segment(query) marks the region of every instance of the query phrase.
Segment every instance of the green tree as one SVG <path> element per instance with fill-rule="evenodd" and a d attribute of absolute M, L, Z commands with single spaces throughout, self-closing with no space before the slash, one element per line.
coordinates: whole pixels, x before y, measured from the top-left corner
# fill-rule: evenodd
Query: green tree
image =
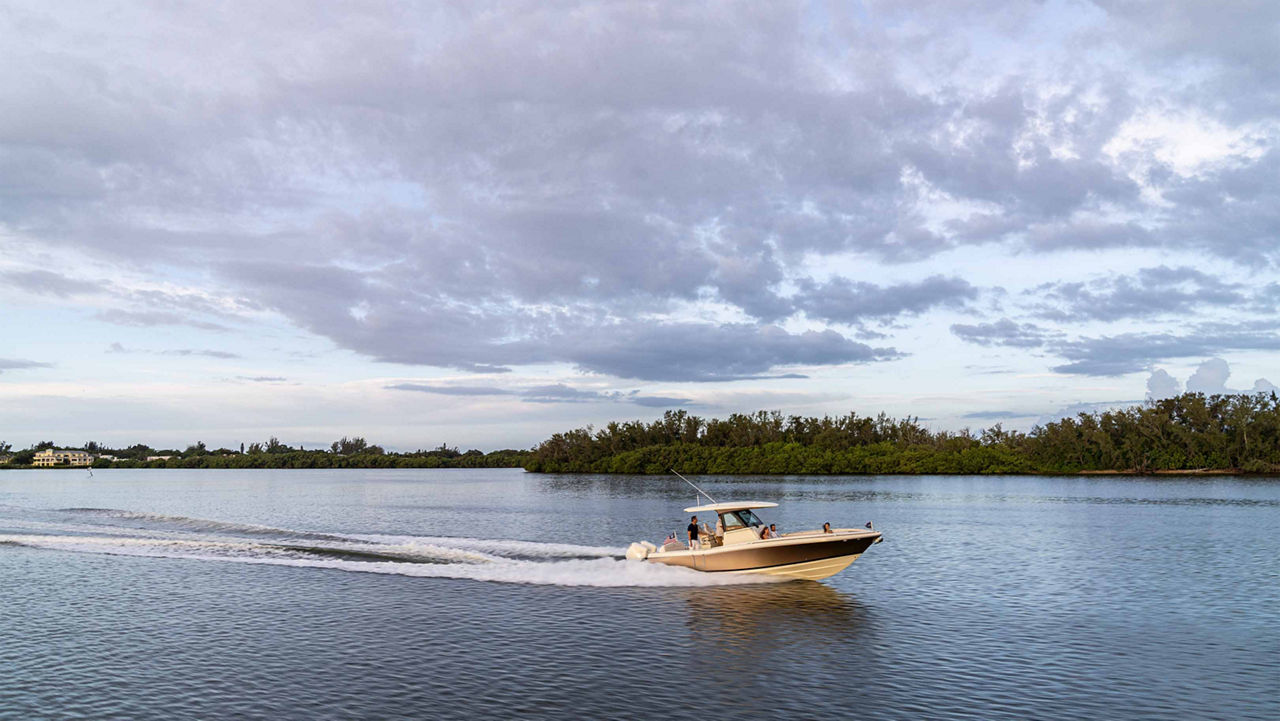
<path fill-rule="evenodd" d="M 331 452 L 340 455 L 352 455 L 363 452 L 369 445 L 363 437 L 359 437 L 349 438 L 345 436 L 339 440 L 332 443 L 330 448 Z"/>

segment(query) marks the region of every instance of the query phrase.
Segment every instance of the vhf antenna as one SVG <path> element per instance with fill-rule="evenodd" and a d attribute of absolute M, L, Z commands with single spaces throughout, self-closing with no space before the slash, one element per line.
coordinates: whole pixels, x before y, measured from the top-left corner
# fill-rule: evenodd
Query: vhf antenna
<path fill-rule="evenodd" d="M 696 485 L 680 474 L 673 469 L 668 469 L 674 474 L 689 485 L 694 488 L 696 492 L 709 499 L 713 504 L 718 502 L 715 499 Z"/>

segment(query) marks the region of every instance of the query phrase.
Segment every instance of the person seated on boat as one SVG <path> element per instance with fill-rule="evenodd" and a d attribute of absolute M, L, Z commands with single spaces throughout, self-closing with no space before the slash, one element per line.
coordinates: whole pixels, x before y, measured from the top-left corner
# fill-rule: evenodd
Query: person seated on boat
<path fill-rule="evenodd" d="M 825 522 L 823 525 L 823 533 L 834 533 L 829 522 Z"/>
<path fill-rule="evenodd" d="M 768 526 L 762 527 L 760 536 L 761 540 L 767 540 L 772 539 L 777 537 L 777 533 Z"/>
<path fill-rule="evenodd" d="M 779 538 L 781 534 L 778 531 L 776 527 L 776 523 L 771 523 L 768 528 L 768 538 Z"/>
<path fill-rule="evenodd" d="M 690 550 L 700 550 L 699 529 L 696 515 L 691 518 L 691 521 L 687 528 L 689 547 Z"/>
<path fill-rule="evenodd" d="M 723 516 L 718 516 L 717 519 L 715 529 L 715 534 L 714 534 L 717 539 L 722 539 L 724 534 Z"/>

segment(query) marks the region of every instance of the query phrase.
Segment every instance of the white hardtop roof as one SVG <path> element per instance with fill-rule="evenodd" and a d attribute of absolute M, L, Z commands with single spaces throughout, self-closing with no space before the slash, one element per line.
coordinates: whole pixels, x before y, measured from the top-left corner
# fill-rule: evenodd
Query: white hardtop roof
<path fill-rule="evenodd" d="M 685 508 L 684 511 L 689 513 L 706 512 L 719 512 L 741 510 L 746 509 L 769 508 L 776 507 L 778 503 L 755 501 L 737 501 L 735 502 L 723 502 Z"/>

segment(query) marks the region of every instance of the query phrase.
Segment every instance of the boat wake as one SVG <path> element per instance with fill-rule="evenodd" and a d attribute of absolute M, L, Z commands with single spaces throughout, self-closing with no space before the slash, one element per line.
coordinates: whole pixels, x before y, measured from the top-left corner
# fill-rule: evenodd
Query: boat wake
<path fill-rule="evenodd" d="M 115 509 L 75 508 L 41 512 L 45 517 L 0 517 L 0 545 L 94 554 L 297 567 L 425 578 L 442 578 L 518 584 L 611 587 L 662 587 L 730 585 L 770 582 L 764 578 L 704 574 L 687 569 L 625 560 L 621 548 L 517 540 L 434 536 L 322 533 Z"/>

